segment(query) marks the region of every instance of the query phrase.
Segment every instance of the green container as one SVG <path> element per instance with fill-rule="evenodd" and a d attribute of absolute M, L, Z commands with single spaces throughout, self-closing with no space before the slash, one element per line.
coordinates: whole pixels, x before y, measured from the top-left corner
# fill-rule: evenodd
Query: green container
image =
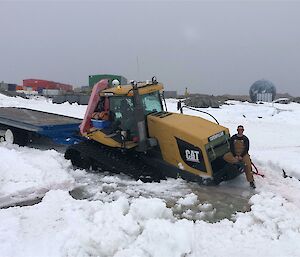
<path fill-rule="evenodd" d="M 108 74 L 99 74 L 95 75 L 89 75 L 89 87 L 93 87 L 96 83 L 103 79 L 107 79 L 109 80 L 109 84 L 110 86 L 113 84 L 111 84 L 114 79 L 117 79 L 120 83 L 122 85 L 126 85 L 127 83 L 127 79 L 124 77 L 120 75 Z"/>

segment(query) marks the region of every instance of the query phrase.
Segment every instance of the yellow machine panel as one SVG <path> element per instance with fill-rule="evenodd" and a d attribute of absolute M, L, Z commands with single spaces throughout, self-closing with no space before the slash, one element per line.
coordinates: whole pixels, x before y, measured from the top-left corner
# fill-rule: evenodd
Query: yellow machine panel
<path fill-rule="evenodd" d="M 125 147 L 123 148 L 129 149 L 135 147 L 137 144 L 134 142 L 130 141 L 126 141 L 125 145 L 117 141 L 112 137 L 108 135 L 107 135 L 100 130 L 96 130 L 92 132 L 85 135 L 84 136 L 88 138 L 98 142 L 104 145 L 115 148 L 120 148 Z"/>
<path fill-rule="evenodd" d="M 149 136 L 157 139 L 160 147 L 163 158 L 165 161 L 181 169 L 203 177 L 208 176 L 212 176 L 211 166 L 207 157 L 205 146 L 208 142 L 208 138 L 213 135 L 223 132 L 229 134 L 228 129 L 215 123 L 209 121 L 198 117 L 188 115 L 173 113 L 164 113 L 160 115 L 155 114 L 153 115 L 148 115 L 147 120 L 149 132 Z"/>

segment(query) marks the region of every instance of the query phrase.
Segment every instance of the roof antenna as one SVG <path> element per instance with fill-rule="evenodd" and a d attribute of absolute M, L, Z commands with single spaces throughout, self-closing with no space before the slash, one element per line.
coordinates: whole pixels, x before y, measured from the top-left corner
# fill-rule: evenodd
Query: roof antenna
<path fill-rule="evenodd" d="M 140 81 L 140 73 L 139 60 L 138 56 L 136 57 L 137 69 L 137 81 Z"/>

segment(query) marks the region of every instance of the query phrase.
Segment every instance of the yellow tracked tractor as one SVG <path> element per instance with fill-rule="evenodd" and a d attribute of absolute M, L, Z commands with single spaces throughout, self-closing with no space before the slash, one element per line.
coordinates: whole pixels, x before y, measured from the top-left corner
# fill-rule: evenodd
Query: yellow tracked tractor
<path fill-rule="evenodd" d="M 176 113 L 168 112 L 163 96 L 163 85 L 157 82 L 154 76 L 151 81 L 141 82 L 133 82 L 129 85 L 119 85 L 118 81 L 113 81 L 113 87 L 109 87 L 108 80 L 102 80 L 94 86 L 84 118 L 80 127 L 81 135 L 87 139 L 79 144 L 70 146 L 66 151 L 65 158 L 70 159 L 75 166 L 87 169 L 91 168 L 105 171 L 122 172 L 130 175 L 136 179 L 147 181 L 158 180 L 167 177 L 181 178 L 206 184 L 217 184 L 224 180 L 232 179 L 240 174 L 237 166 L 224 162 L 223 157 L 229 150 L 229 130 L 225 127 L 200 117 Z"/>

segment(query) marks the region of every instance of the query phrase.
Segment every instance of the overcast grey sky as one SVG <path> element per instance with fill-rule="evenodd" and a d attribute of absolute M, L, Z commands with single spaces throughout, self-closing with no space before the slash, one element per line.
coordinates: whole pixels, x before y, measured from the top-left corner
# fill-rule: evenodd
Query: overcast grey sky
<path fill-rule="evenodd" d="M 295 96 L 300 96 L 300 1 L 294 1 L 132 1 L 0 1 L 0 81 L 22 84 L 22 79 L 31 78 L 40 78 L 78 85 L 87 85 L 89 74 L 115 73 L 123 75 L 129 79 L 147 80 L 156 75 L 159 81 L 164 82 L 166 90 L 177 90 L 182 93 L 186 87 L 192 92 L 215 94 L 247 94 L 252 83 L 263 78 L 271 80 L 275 85 L 278 92 L 287 92 Z"/>

